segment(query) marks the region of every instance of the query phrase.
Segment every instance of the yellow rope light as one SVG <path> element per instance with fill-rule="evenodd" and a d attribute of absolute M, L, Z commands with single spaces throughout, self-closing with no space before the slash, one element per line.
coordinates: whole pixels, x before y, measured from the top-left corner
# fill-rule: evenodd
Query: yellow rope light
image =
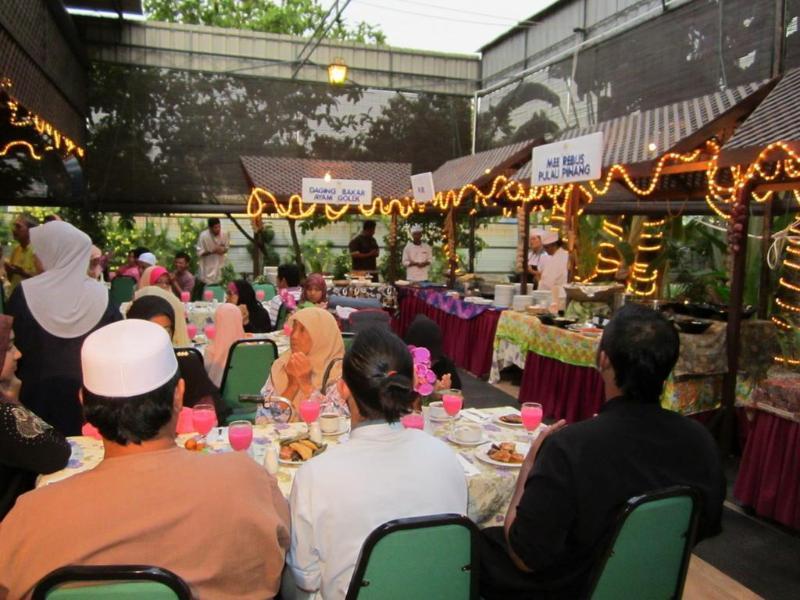
<path fill-rule="evenodd" d="M 41 160 L 42 155 L 37 154 L 33 146 L 29 142 L 22 140 L 15 140 L 7 143 L 0 151 L 0 156 L 4 156 L 13 148 L 17 147 L 21 147 L 26 148 L 31 158 L 37 160 Z"/>

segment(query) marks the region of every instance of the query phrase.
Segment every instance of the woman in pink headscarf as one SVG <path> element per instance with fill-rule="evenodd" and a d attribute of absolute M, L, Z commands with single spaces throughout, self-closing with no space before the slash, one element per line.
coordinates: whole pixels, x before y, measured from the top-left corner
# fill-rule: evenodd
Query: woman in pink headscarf
<path fill-rule="evenodd" d="M 302 286 L 302 292 L 299 305 L 300 308 L 312 307 L 327 308 L 327 285 L 323 276 L 318 273 L 312 273 L 307 277 Z"/>
<path fill-rule="evenodd" d="M 165 267 L 154 265 L 145 269 L 140 278 L 136 289 L 142 289 L 148 286 L 156 286 L 168 291 L 172 291 L 171 288 L 169 273 Z"/>
<path fill-rule="evenodd" d="M 215 334 L 214 339 L 205 350 L 204 357 L 205 366 L 209 377 L 216 386 L 220 387 L 230 348 L 235 342 L 245 337 L 242 319 L 242 314 L 235 304 L 225 303 L 218 306 L 215 313 Z"/>

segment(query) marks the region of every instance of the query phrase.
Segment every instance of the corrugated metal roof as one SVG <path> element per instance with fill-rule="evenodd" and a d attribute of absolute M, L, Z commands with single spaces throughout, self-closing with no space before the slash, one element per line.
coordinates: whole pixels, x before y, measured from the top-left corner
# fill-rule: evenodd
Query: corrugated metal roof
<path fill-rule="evenodd" d="M 433 173 L 434 187 L 437 192 L 458 189 L 468 184 L 480 185 L 485 180 L 491 179 L 497 175 L 496 171 L 514 168 L 526 161 L 530 155 L 532 147 L 536 144 L 537 140 L 528 140 L 513 144 L 449 160 L 442 165 Z M 486 174 L 487 169 L 491 172 Z"/>
<path fill-rule="evenodd" d="M 800 68 L 788 71 L 769 94 L 735 132 L 731 139 L 724 145 L 720 157 L 720 164 L 727 165 L 752 160 L 767 146 L 772 142 L 781 141 L 800 144 L 800 113 L 797 109 L 797 99 L 800 92 Z"/>
<path fill-rule="evenodd" d="M 373 195 L 385 198 L 399 198 L 407 195 L 410 189 L 411 164 L 390 162 L 340 161 L 294 158 L 283 158 L 259 156 L 241 156 L 240 159 L 247 179 L 252 187 L 260 187 L 280 198 L 285 198 L 302 192 L 302 178 L 323 178 L 327 172 L 335 179 L 371 180 Z"/>
<path fill-rule="evenodd" d="M 762 88 L 767 82 L 763 81 L 744 85 L 680 102 L 620 117 L 591 126 L 569 130 L 561 134 L 556 141 L 568 140 L 599 131 L 604 133 L 603 168 L 618 164 L 629 165 L 652 161 L 707 125 Z M 531 179 L 531 163 L 527 162 L 513 178 L 517 180 Z M 655 144 L 655 149 L 650 151 L 650 144 Z"/>

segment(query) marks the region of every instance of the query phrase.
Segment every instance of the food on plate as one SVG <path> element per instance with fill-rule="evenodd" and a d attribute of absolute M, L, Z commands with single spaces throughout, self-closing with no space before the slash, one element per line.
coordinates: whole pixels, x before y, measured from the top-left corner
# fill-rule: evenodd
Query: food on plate
<path fill-rule="evenodd" d="M 306 461 L 325 450 L 326 446 L 325 444 L 318 445 L 306 437 L 283 440 L 280 444 L 281 446 L 279 456 L 281 460 L 295 462 L 302 462 Z"/>
<path fill-rule="evenodd" d="M 524 461 L 524 455 L 516 452 L 516 445 L 512 442 L 502 442 L 498 444 L 493 444 L 487 454 L 488 457 L 498 462 L 518 464 Z"/>
<path fill-rule="evenodd" d="M 520 415 L 514 414 L 509 414 L 505 415 L 499 416 L 499 420 L 504 423 L 518 425 L 522 424 L 522 419 Z"/>
<path fill-rule="evenodd" d="M 202 451 L 207 445 L 201 440 L 197 439 L 193 437 L 186 440 L 184 444 L 185 449 L 192 451 Z"/>

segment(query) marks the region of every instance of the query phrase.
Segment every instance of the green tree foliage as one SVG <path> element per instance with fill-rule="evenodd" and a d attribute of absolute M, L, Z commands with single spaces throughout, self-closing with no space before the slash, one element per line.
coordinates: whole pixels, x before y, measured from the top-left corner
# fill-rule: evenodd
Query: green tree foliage
<path fill-rule="evenodd" d="M 327 11 L 317 0 L 284 0 L 280 2 L 265 0 L 145 0 L 144 6 L 147 17 L 153 20 L 251 30 L 268 33 L 275 33 L 299 36 L 311 36 L 323 22 Z M 328 32 L 326 36 L 336 39 L 367 43 L 383 44 L 387 39 L 379 27 L 365 22 L 358 22 L 352 27 L 338 19 Z"/>

